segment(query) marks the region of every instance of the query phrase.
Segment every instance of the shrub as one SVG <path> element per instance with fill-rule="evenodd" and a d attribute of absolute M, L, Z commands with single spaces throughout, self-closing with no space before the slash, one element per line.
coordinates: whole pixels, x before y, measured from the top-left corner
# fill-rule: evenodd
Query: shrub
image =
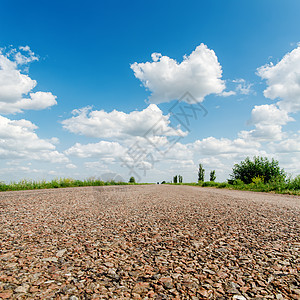
<path fill-rule="evenodd" d="M 238 179 L 236 180 L 232 179 L 228 179 L 228 184 L 231 185 L 239 186 L 240 185 L 244 185 L 245 184 L 242 180 Z"/>
<path fill-rule="evenodd" d="M 136 182 L 134 177 L 132 177 L 134 176 L 130 177 L 129 182 L 130 183 L 135 183 Z"/>
<path fill-rule="evenodd" d="M 290 185 L 290 189 L 296 190 L 300 190 L 300 175 L 297 176 L 293 179 L 291 180 Z"/>
<path fill-rule="evenodd" d="M 257 185 L 260 184 L 264 183 L 264 177 L 262 176 L 256 176 L 258 177 L 252 178 L 252 182 Z"/>
<path fill-rule="evenodd" d="M 51 183 L 51 187 L 54 188 L 59 188 L 60 186 L 59 182 L 56 180 L 52 180 Z"/>
<path fill-rule="evenodd" d="M 202 183 L 202 187 L 215 187 L 219 185 L 220 184 L 213 181 L 207 181 Z"/>
<path fill-rule="evenodd" d="M 225 183 L 221 183 L 217 185 L 217 188 L 226 188 L 227 187 L 227 183 L 223 182 Z"/>
<path fill-rule="evenodd" d="M 283 169 L 280 169 L 278 161 L 274 160 L 270 161 L 265 157 L 257 157 L 255 156 L 252 162 L 248 156 L 244 161 L 239 164 L 235 164 L 233 169 L 233 173 L 230 175 L 232 180 L 240 180 L 247 184 L 252 183 L 254 178 L 259 178 L 257 177 L 263 178 L 263 183 L 268 183 L 275 179 L 281 181 L 285 181 L 286 175 Z"/>

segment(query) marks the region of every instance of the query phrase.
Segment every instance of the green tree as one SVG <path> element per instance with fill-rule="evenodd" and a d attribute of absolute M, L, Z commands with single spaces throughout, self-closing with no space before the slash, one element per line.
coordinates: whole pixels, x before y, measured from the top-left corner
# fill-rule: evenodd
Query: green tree
<path fill-rule="evenodd" d="M 136 182 L 134 177 L 132 177 L 134 176 L 130 177 L 129 182 L 130 183 L 135 183 Z"/>
<path fill-rule="evenodd" d="M 173 177 L 173 183 L 177 183 L 178 181 L 178 176 L 177 175 Z"/>
<path fill-rule="evenodd" d="M 210 173 L 210 181 L 213 182 L 216 180 L 215 170 L 212 170 Z"/>
<path fill-rule="evenodd" d="M 248 156 L 244 161 L 239 162 L 241 163 L 234 165 L 232 174 L 230 176 L 232 180 L 240 180 L 249 185 L 255 178 L 262 178 L 265 184 L 273 180 L 280 181 L 285 181 L 286 177 L 285 171 L 279 167 L 279 162 L 273 159 L 270 162 L 267 157 L 254 156 L 252 161 Z"/>
<path fill-rule="evenodd" d="M 205 171 L 202 164 L 199 164 L 198 177 L 198 182 L 204 181 Z"/>
<path fill-rule="evenodd" d="M 178 175 L 178 179 L 179 183 L 182 183 L 183 179 L 184 178 L 180 175 Z"/>

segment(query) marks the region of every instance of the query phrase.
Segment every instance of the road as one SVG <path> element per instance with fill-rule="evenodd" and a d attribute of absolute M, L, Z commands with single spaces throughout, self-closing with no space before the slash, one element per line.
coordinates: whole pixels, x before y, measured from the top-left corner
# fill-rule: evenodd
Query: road
<path fill-rule="evenodd" d="M 0 298 L 5 299 L 211 299 L 300 299 L 300 197 L 209 188 L 162 185 L 146 185 L 142 186 L 115 186 L 74 188 L 0 193 Z"/>

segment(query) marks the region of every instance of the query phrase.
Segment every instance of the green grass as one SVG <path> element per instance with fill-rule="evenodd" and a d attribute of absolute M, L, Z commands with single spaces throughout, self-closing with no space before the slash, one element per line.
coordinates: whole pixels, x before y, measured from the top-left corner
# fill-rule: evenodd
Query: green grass
<path fill-rule="evenodd" d="M 100 180 L 94 179 L 87 179 L 82 181 L 80 180 L 76 180 L 69 178 L 58 178 L 60 179 L 55 179 L 51 181 L 47 181 L 43 180 L 40 181 L 22 180 L 18 182 L 13 182 L 6 184 L 0 181 L 0 191 L 9 191 L 28 190 L 43 189 L 58 188 L 73 187 L 96 186 L 121 185 L 133 185 L 139 183 L 135 183 L 119 182 L 111 181 L 105 182 Z"/>
<path fill-rule="evenodd" d="M 258 178 L 253 179 L 253 182 L 249 184 L 244 184 L 241 180 L 233 182 L 234 183 L 230 185 L 230 188 L 234 189 L 243 190 L 247 190 L 259 192 L 268 192 L 284 194 L 300 195 L 300 176 L 295 177 L 297 178 L 292 179 L 288 179 L 284 181 L 282 180 L 274 180 L 268 183 L 264 183 L 263 181 L 259 180 L 256 179 Z"/>
<path fill-rule="evenodd" d="M 295 177 L 297 178 L 286 180 L 288 181 L 283 182 L 278 182 L 274 181 L 270 183 L 264 183 L 258 180 L 254 180 L 254 182 L 249 184 L 245 184 L 239 180 L 231 182 L 230 184 L 226 182 L 221 183 L 208 181 L 204 182 L 194 183 L 168 183 L 166 184 L 179 185 L 183 185 L 207 187 L 221 188 L 225 188 L 229 189 L 250 191 L 278 193 L 285 194 L 300 195 L 300 176 Z M 105 182 L 97 179 L 93 179 L 77 180 L 70 178 L 59 178 L 51 181 L 47 181 L 43 180 L 39 181 L 26 180 L 22 180 L 18 182 L 12 182 L 8 184 L 2 183 L 0 181 L 0 191 L 9 191 L 28 190 L 43 189 L 58 188 L 73 187 L 96 186 L 125 185 L 132 185 L 147 184 L 145 183 L 137 183 L 119 182 L 111 181 Z"/>
<path fill-rule="evenodd" d="M 300 195 L 300 176 L 298 176 L 294 179 L 283 182 L 275 182 L 265 183 L 257 181 L 249 184 L 246 184 L 239 180 L 231 183 L 223 182 L 224 183 L 205 181 L 207 182 L 191 183 L 186 183 L 178 184 L 170 183 L 173 185 L 183 185 L 196 186 L 205 187 L 224 188 L 236 190 L 240 190 L 260 192 L 265 192 L 285 194 Z"/>

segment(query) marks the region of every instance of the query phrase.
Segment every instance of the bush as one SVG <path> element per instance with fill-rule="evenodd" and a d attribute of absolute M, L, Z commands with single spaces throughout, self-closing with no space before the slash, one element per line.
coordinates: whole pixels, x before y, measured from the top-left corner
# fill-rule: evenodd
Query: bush
<path fill-rule="evenodd" d="M 239 164 L 235 164 L 233 169 L 233 173 L 230 175 L 232 180 L 237 181 L 235 180 L 240 180 L 244 183 L 249 184 L 253 182 L 253 180 L 263 180 L 264 183 L 268 183 L 272 181 L 277 180 L 283 182 L 285 181 L 286 175 L 283 169 L 280 169 L 278 161 L 274 160 L 270 161 L 265 157 L 257 157 L 255 156 L 252 162 L 248 156 L 244 161 Z"/>
<path fill-rule="evenodd" d="M 219 185 L 219 183 L 212 181 L 208 181 L 204 182 L 200 185 L 203 187 L 218 187 Z"/>
<path fill-rule="evenodd" d="M 264 177 L 262 176 L 258 176 L 254 178 L 252 178 L 252 182 L 256 185 L 263 184 L 264 182 Z"/>
<path fill-rule="evenodd" d="M 135 183 L 136 182 L 134 177 L 132 177 L 134 176 L 130 177 L 129 182 L 130 183 Z"/>
<path fill-rule="evenodd" d="M 300 190 L 300 175 L 297 176 L 293 179 L 290 181 L 289 185 L 289 189 L 294 190 Z"/>
<path fill-rule="evenodd" d="M 228 184 L 238 186 L 246 184 L 242 181 L 243 180 L 238 179 L 236 180 L 228 180 Z"/>
<path fill-rule="evenodd" d="M 221 183 L 217 185 L 217 188 L 224 188 L 228 187 L 227 183 L 223 182 L 225 183 Z"/>

